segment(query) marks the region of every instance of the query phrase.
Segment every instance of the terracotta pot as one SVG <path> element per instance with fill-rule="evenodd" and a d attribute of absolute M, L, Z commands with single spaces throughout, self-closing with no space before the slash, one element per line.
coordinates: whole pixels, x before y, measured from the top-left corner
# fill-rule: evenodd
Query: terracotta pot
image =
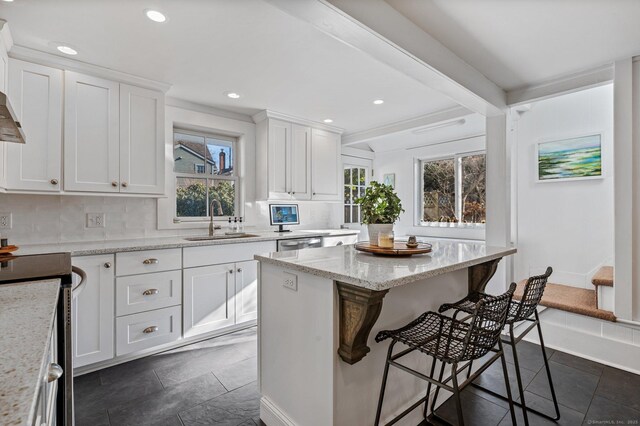
<path fill-rule="evenodd" d="M 393 224 L 367 224 L 369 239 L 369 243 L 373 245 L 378 245 L 378 234 L 381 232 L 393 232 Z"/>

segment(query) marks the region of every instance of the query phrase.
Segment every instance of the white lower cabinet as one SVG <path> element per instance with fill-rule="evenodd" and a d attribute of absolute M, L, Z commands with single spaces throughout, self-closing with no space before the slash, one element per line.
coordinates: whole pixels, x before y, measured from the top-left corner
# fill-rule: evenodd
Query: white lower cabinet
<path fill-rule="evenodd" d="M 190 337 L 209 332 L 235 324 L 235 311 L 234 300 L 236 271 L 235 264 L 218 265 L 185 269 L 183 280 L 183 309 L 184 337 Z"/>
<path fill-rule="evenodd" d="M 180 306 L 172 306 L 174 307 L 165 308 L 116 318 L 116 355 L 122 355 L 151 348 L 181 339 L 181 310 Z"/>
<path fill-rule="evenodd" d="M 87 280 L 84 286 L 73 301 L 72 316 L 73 338 L 73 357 L 74 367 L 80 367 L 113 358 L 114 352 L 114 259 L 114 255 L 100 255 L 96 256 L 74 257 L 72 263 L 86 272 Z"/>
<path fill-rule="evenodd" d="M 136 275 L 116 278 L 116 316 L 122 316 L 166 307 L 182 305 L 182 275 L 180 270 L 164 272 Z"/>
<path fill-rule="evenodd" d="M 257 290 L 258 286 L 257 261 L 245 261 L 247 262 L 236 263 L 235 292 L 235 301 L 236 323 L 241 323 L 257 319 Z"/>

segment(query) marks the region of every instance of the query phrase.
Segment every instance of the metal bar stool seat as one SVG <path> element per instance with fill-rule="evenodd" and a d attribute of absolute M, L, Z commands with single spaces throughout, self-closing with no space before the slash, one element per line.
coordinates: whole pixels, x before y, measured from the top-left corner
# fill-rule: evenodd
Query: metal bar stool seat
<path fill-rule="evenodd" d="M 434 312 L 426 312 L 406 325 L 396 330 L 385 330 L 378 333 L 375 340 L 379 343 L 387 339 L 392 339 L 387 356 L 376 415 L 375 426 L 379 425 L 381 412 L 388 375 L 389 367 L 393 366 L 428 382 L 426 395 L 386 424 L 391 426 L 424 402 L 424 417 L 427 418 L 427 408 L 432 384 L 437 388 L 430 408 L 433 413 L 439 389 L 442 388 L 454 393 L 459 425 L 464 424 L 460 398 L 460 391 L 498 358 L 502 360 L 505 381 L 511 412 L 512 422 L 516 423 L 511 396 L 505 359 L 500 338 L 501 332 L 505 324 L 510 304 L 516 285 L 512 284 L 508 291 L 502 295 L 484 297 L 475 304 L 470 317 L 463 321 Z M 397 362 L 398 359 L 416 350 L 433 358 L 429 375 L 424 374 Z M 458 383 L 458 374 L 471 365 L 471 361 L 479 359 L 492 350 L 496 352 L 490 360 L 463 383 Z M 393 355 L 394 346 L 399 342 L 409 347 Z M 439 378 L 434 378 L 435 369 L 437 360 L 441 363 Z M 451 364 L 451 374 L 443 380 L 445 366 Z M 499 350 L 493 349 L 498 344 Z M 460 363 L 464 364 L 459 368 Z"/>
<path fill-rule="evenodd" d="M 548 267 L 544 274 L 530 277 L 526 282 L 521 300 L 511 300 L 505 325 L 509 325 L 508 339 L 501 339 L 502 342 L 511 346 L 513 354 L 520 401 L 513 403 L 522 408 L 525 425 L 529 425 L 527 410 L 553 421 L 560 420 L 559 407 L 554 387 L 547 357 L 537 308 L 544 292 L 548 279 L 552 272 L 552 268 Z M 532 329 L 537 327 L 541 349 L 555 411 L 555 417 L 526 406 L 516 346 Z M 444 304 L 438 309 L 440 313 L 454 309 L 453 319 L 461 312 L 472 315 L 474 304 L 483 299 L 491 296 L 484 293 L 475 292 L 454 303 Z M 514 332 L 514 326 L 526 321 L 532 323 L 518 337 Z M 502 399 L 507 399 L 499 394 L 472 382 L 473 386 Z"/>

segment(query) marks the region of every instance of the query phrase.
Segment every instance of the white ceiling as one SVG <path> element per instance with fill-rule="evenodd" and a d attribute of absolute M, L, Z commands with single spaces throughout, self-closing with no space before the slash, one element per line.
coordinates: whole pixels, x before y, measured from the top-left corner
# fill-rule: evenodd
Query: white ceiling
<path fill-rule="evenodd" d="M 385 0 L 393 7 L 499 86 L 508 90 L 534 84 L 557 77 L 574 73 L 640 54 L 640 0 L 413 0 Z"/>
<path fill-rule="evenodd" d="M 335 126 L 354 132 L 456 106 L 451 100 L 391 68 L 321 32 L 261 0 L 126 0 L 16 0 L 10 3 L 0 1 L 0 18 L 8 21 L 16 45 L 58 54 L 52 42 L 67 43 L 78 50 L 77 60 L 172 84 L 168 96 L 248 114 L 267 109 L 316 121 L 331 117 Z M 167 23 L 159 24 L 147 20 L 143 12 L 147 8 L 161 9 L 168 17 Z M 238 100 L 232 100 L 223 95 L 224 91 L 236 91 L 244 96 Z M 384 105 L 374 106 L 371 101 L 378 98 L 385 99 Z"/>

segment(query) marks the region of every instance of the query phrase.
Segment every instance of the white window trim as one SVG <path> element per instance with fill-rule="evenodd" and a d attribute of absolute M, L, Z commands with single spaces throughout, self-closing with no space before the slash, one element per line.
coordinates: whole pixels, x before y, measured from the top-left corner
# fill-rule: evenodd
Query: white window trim
<path fill-rule="evenodd" d="M 482 154 L 486 156 L 486 150 L 475 150 L 470 151 L 439 156 L 427 157 L 420 157 L 414 159 L 416 177 L 414 181 L 417 185 L 414 192 L 415 196 L 414 226 L 424 228 L 467 229 L 485 229 L 485 224 L 476 223 L 472 224 L 459 223 L 455 224 L 447 223 L 427 223 L 422 220 L 423 214 L 423 197 L 424 179 L 423 166 L 425 162 L 454 159 L 454 179 L 456 198 L 456 204 L 455 209 L 456 217 L 462 218 L 462 209 L 461 200 L 458 194 L 462 193 L 462 159 L 464 157 Z"/>
<path fill-rule="evenodd" d="M 247 211 L 246 197 L 252 197 L 255 192 L 255 162 L 254 151 L 256 136 L 254 123 L 216 115 L 202 111 L 167 105 L 165 109 L 165 177 L 165 190 L 166 198 L 158 198 L 157 219 L 157 229 L 170 229 L 174 230 L 187 229 L 207 229 L 208 221 L 204 220 L 175 222 L 176 188 L 176 181 L 173 169 L 173 128 L 183 129 L 237 138 L 236 153 L 236 175 L 239 192 L 236 197 L 239 206 L 238 215 L 244 217 L 246 224 L 252 220 L 253 211 Z"/>
<path fill-rule="evenodd" d="M 365 188 L 368 187 L 372 177 L 372 160 L 357 158 L 353 157 L 343 156 L 343 171 L 342 176 L 343 182 L 341 186 L 343 194 L 342 205 L 343 207 L 342 212 L 343 220 L 343 224 L 348 225 L 359 225 L 361 222 L 344 222 L 344 208 L 346 205 L 344 197 L 344 187 L 347 185 L 344 181 L 344 170 L 350 168 L 364 168 L 366 172 L 365 175 Z M 354 206 L 354 203 L 349 204 Z"/>

